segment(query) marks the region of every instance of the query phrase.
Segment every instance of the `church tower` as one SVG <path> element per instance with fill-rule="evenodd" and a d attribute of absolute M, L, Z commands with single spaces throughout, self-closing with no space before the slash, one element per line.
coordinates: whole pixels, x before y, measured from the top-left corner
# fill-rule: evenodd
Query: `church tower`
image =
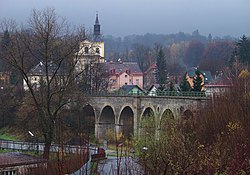
<path fill-rule="evenodd" d="M 96 15 L 96 18 L 94 26 L 94 36 L 96 37 L 100 36 L 101 32 L 100 34 L 100 26 L 98 16 L 98 12 Z"/>

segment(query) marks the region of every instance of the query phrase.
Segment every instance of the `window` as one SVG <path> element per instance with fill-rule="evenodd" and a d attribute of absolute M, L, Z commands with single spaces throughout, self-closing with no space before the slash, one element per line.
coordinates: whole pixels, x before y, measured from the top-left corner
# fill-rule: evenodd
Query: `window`
<path fill-rule="evenodd" d="M 87 54 L 88 54 L 89 50 L 89 48 L 87 47 L 84 48 L 84 53 Z"/>
<path fill-rule="evenodd" d="M 127 78 L 127 75 L 125 75 L 125 78 Z"/>
<path fill-rule="evenodd" d="M 139 84 L 139 79 L 136 79 L 136 84 Z"/>
<path fill-rule="evenodd" d="M 128 68 L 126 71 L 127 74 L 130 74 L 130 70 Z"/>
<path fill-rule="evenodd" d="M 115 69 L 111 69 L 110 72 L 111 74 L 115 74 Z"/>
<path fill-rule="evenodd" d="M 98 48 L 96 48 L 96 53 L 99 54 L 100 54 L 100 49 Z"/>
<path fill-rule="evenodd" d="M 128 83 L 125 83 L 126 86 Z"/>
<path fill-rule="evenodd" d="M 115 83 L 117 81 L 114 79 L 110 79 L 110 80 L 111 83 Z"/>

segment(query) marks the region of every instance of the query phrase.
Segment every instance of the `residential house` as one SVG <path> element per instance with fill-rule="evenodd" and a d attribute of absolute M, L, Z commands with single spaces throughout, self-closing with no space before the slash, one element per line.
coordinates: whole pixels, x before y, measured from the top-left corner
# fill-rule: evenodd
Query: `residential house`
<path fill-rule="evenodd" d="M 147 94 L 150 96 L 156 96 L 157 95 L 157 91 L 160 86 L 159 84 L 153 84 L 148 90 Z"/>
<path fill-rule="evenodd" d="M 152 96 L 157 96 L 157 91 L 163 91 L 167 92 L 168 91 L 176 91 L 176 92 L 180 91 L 180 88 L 178 84 L 174 84 L 173 87 L 173 89 L 171 90 L 170 89 L 169 85 L 168 87 L 159 85 L 160 84 L 154 84 L 148 89 L 147 94 L 147 95 Z"/>
<path fill-rule="evenodd" d="M 157 66 L 156 64 L 152 64 L 144 73 L 144 88 L 146 89 L 150 88 L 154 83 L 155 85 L 157 80 L 156 79 L 157 70 Z"/>
<path fill-rule="evenodd" d="M 213 81 L 206 85 L 205 86 L 205 90 L 207 95 L 212 95 L 212 94 L 214 95 L 223 93 L 228 91 L 232 86 L 230 80 L 221 73 L 220 75 L 216 76 L 216 77 Z"/>
<path fill-rule="evenodd" d="M 121 94 L 130 95 L 143 95 L 146 93 L 137 85 L 123 85 L 119 90 L 119 91 Z"/>
<path fill-rule="evenodd" d="M 46 72 L 46 68 L 44 63 L 41 62 L 38 64 L 33 68 L 31 70 L 28 75 L 29 82 L 33 89 L 37 89 L 41 86 L 41 82 L 43 82 L 45 81 L 47 77 Z M 55 71 L 57 67 L 54 63 L 50 62 L 48 66 L 48 74 L 49 80 L 55 73 Z M 63 76 L 60 72 L 60 70 L 56 73 L 56 77 L 53 78 L 58 81 L 57 82 L 57 83 L 61 83 Z M 23 84 L 24 90 L 29 90 L 27 83 L 23 79 Z"/>
<path fill-rule="evenodd" d="M 104 65 L 107 70 L 108 70 L 109 74 L 109 81 L 108 90 L 111 91 L 119 90 L 123 85 L 136 85 L 141 88 L 143 87 L 143 74 L 138 65 L 136 62 L 123 62 L 119 61 L 121 62 L 105 62 Z"/>
<path fill-rule="evenodd" d="M 0 156 L 0 174 L 3 175 L 19 175 L 30 174 L 34 175 L 36 174 L 35 169 L 39 166 L 46 166 L 47 162 L 47 160 L 35 157 L 25 154 L 17 152 L 10 152 L 8 153 L 1 153 Z"/>

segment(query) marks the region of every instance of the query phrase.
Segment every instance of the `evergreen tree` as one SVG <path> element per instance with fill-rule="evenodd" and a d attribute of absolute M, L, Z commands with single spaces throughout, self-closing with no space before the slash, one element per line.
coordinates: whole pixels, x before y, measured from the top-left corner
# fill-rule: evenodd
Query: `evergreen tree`
<path fill-rule="evenodd" d="M 186 77 L 186 74 L 183 78 L 183 79 L 180 85 L 181 91 L 191 91 L 191 87 Z"/>
<path fill-rule="evenodd" d="M 193 86 L 193 91 L 200 92 L 202 91 L 203 83 L 202 85 L 203 82 L 201 77 L 201 73 L 198 68 L 195 72 L 195 75 L 193 81 L 194 85 Z"/>
<path fill-rule="evenodd" d="M 10 41 L 10 36 L 8 30 L 5 30 L 3 35 L 1 39 L 0 48 L 0 71 L 4 71 L 8 69 L 7 68 L 6 66 L 7 66 L 3 59 L 3 57 L 4 53 L 9 45 Z"/>
<path fill-rule="evenodd" d="M 157 64 L 156 62 L 157 66 L 157 83 L 161 85 L 164 84 L 166 84 L 167 73 L 166 62 L 164 53 L 162 49 L 162 48 L 161 46 L 157 55 Z"/>
<path fill-rule="evenodd" d="M 235 61 L 237 59 L 239 59 L 240 62 L 244 64 L 250 65 L 250 42 L 244 34 L 236 44 L 236 46 L 237 46 L 235 50 L 232 54 L 232 59 L 231 63 Z"/>
<path fill-rule="evenodd" d="M 10 36 L 8 30 L 5 30 L 1 41 L 1 50 L 3 50 L 7 48 L 10 42 Z"/>

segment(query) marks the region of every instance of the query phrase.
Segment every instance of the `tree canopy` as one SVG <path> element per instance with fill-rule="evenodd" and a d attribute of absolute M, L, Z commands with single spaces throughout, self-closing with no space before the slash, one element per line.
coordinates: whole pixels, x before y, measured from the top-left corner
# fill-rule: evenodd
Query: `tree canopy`
<path fill-rule="evenodd" d="M 63 125 L 60 121 L 61 112 L 69 105 L 76 101 L 81 102 L 78 87 L 75 81 L 76 77 L 80 74 L 75 72 L 75 67 L 80 55 L 76 54 L 79 50 L 79 43 L 85 39 L 81 29 L 70 27 L 66 20 L 56 14 L 54 9 L 48 8 L 42 11 L 34 10 L 28 22 L 28 28 L 19 27 L 18 24 L 2 27 L 5 28 L 11 28 L 8 44 L 4 41 L 5 50 L 3 54 L 5 59 L 20 75 L 28 88 L 23 99 L 22 105 L 18 111 L 22 120 L 25 121 L 26 130 L 32 128 L 37 134 L 42 136 L 45 143 L 44 154 L 44 158 L 49 158 L 49 151 L 52 142 L 59 142 L 61 137 L 59 126 Z M 33 84 L 30 76 L 32 72 L 32 68 L 39 63 L 42 68 L 42 73 L 41 78 L 39 81 L 39 88 L 36 88 L 38 84 Z M 7 23 L 3 23 L 2 25 L 9 24 Z"/>
<path fill-rule="evenodd" d="M 160 48 L 159 49 L 157 56 L 157 64 L 156 62 L 157 68 L 157 83 L 160 84 L 166 84 L 167 76 L 167 70 L 165 57 L 164 53 L 162 49 L 162 47 Z"/>
<path fill-rule="evenodd" d="M 186 74 L 185 76 L 184 74 L 183 79 L 180 85 L 181 91 L 191 91 L 191 87 L 186 77 Z"/>
<path fill-rule="evenodd" d="M 237 59 L 242 63 L 249 66 L 250 62 L 250 42 L 248 38 L 244 35 L 240 38 L 240 40 L 236 42 L 236 50 L 233 52 L 232 59 L 233 62 Z"/>
<path fill-rule="evenodd" d="M 200 70 L 198 68 L 195 72 L 195 75 L 193 79 L 193 84 L 194 82 L 193 89 L 192 90 L 197 92 L 201 92 L 203 87 L 203 83 Z"/>

